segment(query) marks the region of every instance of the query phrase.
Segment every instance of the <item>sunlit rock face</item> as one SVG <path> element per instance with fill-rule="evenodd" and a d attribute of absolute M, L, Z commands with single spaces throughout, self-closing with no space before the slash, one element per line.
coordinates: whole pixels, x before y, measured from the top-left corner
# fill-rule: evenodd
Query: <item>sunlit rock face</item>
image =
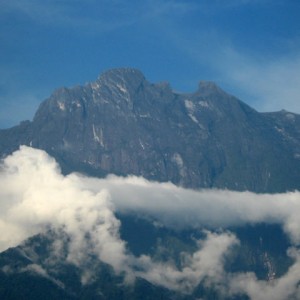
<path fill-rule="evenodd" d="M 132 174 L 159 181 L 170 181 L 176 184 L 194 188 L 213 187 L 262 192 L 277 192 L 298 189 L 300 184 L 300 141 L 300 116 L 283 111 L 276 113 L 262 114 L 222 90 L 212 82 L 201 81 L 197 90 L 192 93 L 181 94 L 173 91 L 168 83 L 150 84 L 139 70 L 129 68 L 111 69 L 104 73 L 95 81 L 82 86 L 70 88 L 60 88 L 41 104 L 32 122 L 24 122 L 13 128 L 0 131 L 0 151 L 2 158 L 23 144 L 46 150 L 60 162 L 64 172 L 79 171 L 99 176 L 111 173 L 122 175 Z"/>

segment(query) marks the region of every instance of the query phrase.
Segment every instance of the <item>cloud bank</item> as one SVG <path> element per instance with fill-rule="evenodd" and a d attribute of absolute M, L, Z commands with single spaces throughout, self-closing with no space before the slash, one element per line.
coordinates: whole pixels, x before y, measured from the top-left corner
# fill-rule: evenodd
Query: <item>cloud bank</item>
<path fill-rule="evenodd" d="M 25 239 L 49 229 L 64 232 L 68 237 L 67 261 L 80 267 L 84 265 L 89 255 L 94 255 L 100 260 L 112 266 L 116 273 L 125 273 L 128 281 L 133 281 L 137 277 L 141 277 L 153 283 L 174 290 L 191 292 L 201 283 L 217 285 L 222 293 L 229 295 L 245 293 L 252 299 L 286 299 L 294 297 L 299 300 L 300 292 L 298 285 L 300 278 L 300 251 L 297 249 L 300 243 L 300 192 L 271 195 L 258 195 L 248 192 L 237 192 L 217 190 L 204 190 L 196 191 L 184 189 L 169 183 L 150 182 L 142 178 L 110 176 L 104 179 L 89 178 L 78 174 L 63 176 L 55 160 L 40 150 L 22 146 L 20 150 L 5 158 L 0 169 L 0 231 L 0 252 L 19 244 Z M 293 243 L 293 247 L 289 249 L 288 254 L 295 261 L 285 275 L 271 282 L 258 280 L 253 273 L 227 273 L 224 269 L 224 259 L 239 242 L 233 233 L 227 231 L 213 232 L 217 228 L 258 222 L 277 223 L 281 224 Z M 115 215 L 115 211 L 150 216 L 165 226 L 180 228 L 206 227 L 205 239 L 197 241 L 197 250 L 192 254 L 184 253 L 180 268 L 165 262 L 153 261 L 148 255 L 134 256 L 126 247 L 126 242 L 121 239 L 119 232 L 121 224 Z M 60 248 L 59 239 L 54 246 L 58 255 Z M 82 279 L 83 283 L 89 281 L 86 272 Z"/>
<path fill-rule="evenodd" d="M 283 225 L 286 232 L 290 237 L 295 245 L 299 245 L 300 241 L 300 222 L 298 222 L 298 217 L 300 213 L 300 194 L 298 191 L 281 194 L 257 194 L 250 192 L 238 192 L 226 190 L 202 189 L 204 190 L 190 190 L 175 186 L 171 183 L 166 183 L 150 182 L 143 178 L 132 176 L 123 178 L 112 175 L 104 179 L 96 179 L 85 177 L 78 177 L 78 175 L 71 175 L 78 186 L 85 187 L 95 192 L 99 189 L 108 189 L 113 202 L 119 211 L 127 213 L 140 213 L 152 216 L 156 218 L 164 224 L 168 226 L 181 228 L 205 226 L 211 228 L 227 227 L 232 226 L 263 222 L 270 223 L 279 223 Z"/>

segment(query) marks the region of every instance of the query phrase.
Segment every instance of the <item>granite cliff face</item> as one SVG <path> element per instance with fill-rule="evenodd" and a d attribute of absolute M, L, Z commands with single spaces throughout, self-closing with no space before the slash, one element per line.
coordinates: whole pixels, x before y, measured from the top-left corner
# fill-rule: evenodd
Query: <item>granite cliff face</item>
<path fill-rule="evenodd" d="M 45 150 L 58 161 L 64 173 L 76 171 L 101 177 L 111 173 L 122 175 L 132 174 L 158 181 L 171 181 L 175 184 L 193 188 L 212 187 L 272 193 L 300 189 L 300 115 L 284 111 L 269 113 L 260 113 L 222 90 L 212 82 L 201 81 L 196 92 L 187 94 L 175 93 L 167 83 L 153 84 L 147 81 L 141 72 L 134 69 L 124 68 L 107 71 L 94 82 L 72 88 L 62 88 L 57 90 L 39 106 L 33 121 L 25 121 L 10 129 L 0 130 L 0 157 L 4 158 L 22 145 L 27 145 Z M 190 294 L 173 290 L 139 276 L 133 285 L 125 284 L 125 274 L 115 272 L 112 266 L 89 253 L 82 265 L 77 265 L 68 260 L 71 237 L 60 227 L 51 226 L 47 230 L 26 240 L 19 245 L 0 253 L 0 299 L 186 299 L 251 299 L 241 292 L 224 297 L 217 286 L 207 285 L 204 278 Z M 224 270 L 232 275 L 251 271 L 257 279 L 267 282 L 268 287 L 287 272 L 293 264 L 293 259 L 288 253 L 292 245 L 281 225 L 267 222 L 220 229 L 210 229 L 217 235 L 230 230 L 239 240 L 224 259 Z M 120 227 L 120 236 L 126 245 L 126 251 L 138 257 L 149 255 L 154 262 L 167 263 L 182 270 L 198 248 L 196 240 L 204 239 L 203 228 L 191 228 L 184 230 L 172 229 L 150 218 L 122 212 L 116 214 Z M 82 283 L 82 275 L 87 269 L 95 271 L 92 280 L 87 284 Z M 86 232 L 81 242 L 90 246 L 90 233 Z M 75 214 L 83 223 L 89 220 Z"/>
<path fill-rule="evenodd" d="M 82 86 L 58 89 L 46 100 L 40 106 L 32 122 L 26 121 L 13 128 L 0 131 L 0 153 L 2 158 L 24 144 L 45 150 L 57 159 L 65 172 L 78 171 L 100 176 L 112 173 L 119 175 L 132 174 L 159 181 L 171 181 L 176 184 L 194 188 L 205 187 L 213 187 L 260 192 L 278 192 L 300 188 L 300 141 L 300 116 L 283 111 L 276 113 L 259 113 L 244 103 L 223 91 L 212 82 L 200 82 L 196 92 L 188 94 L 176 94 L 167 83 L 153 84 L 147 81 L 140 71 L 128 68 L 110 70 L 101 75 L 96 81 Z"/>

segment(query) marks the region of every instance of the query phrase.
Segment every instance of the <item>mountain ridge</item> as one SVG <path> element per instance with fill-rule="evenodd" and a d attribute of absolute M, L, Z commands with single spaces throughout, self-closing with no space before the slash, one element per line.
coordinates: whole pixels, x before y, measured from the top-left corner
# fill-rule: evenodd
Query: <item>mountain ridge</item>
<path fill-rule="evenodd" d="M 275 293 L 284 300 L 298 295 L 299 244 L 292 239 L 297 230 L 297 191 L 292 195 L 261 195 L 232 192 L 227 190 L 253 191 L 260 193 L 278 193 L 300 188 L 300 115 L 284 111 L 260 113 L 235 97 L 226 93 L 214 83 L 200 81 L 197 91 L 190 93 L 175 93 L 169 83 L 150 83 L 137 69 L 123 68 L 106 71 L 93 82 L 80 86 L 56 89 L 39 107 L 32 121 L 23 121 L 18 126 L 0 131 L 0 158 L 7 158 L 1 168 L 2 183 L 3 223 L 4 232 L 23 230 L 27 222 L 38 230 L 19 244 L 0 253 L 0 297 L 7 299 L 182 299 L 273 299 Z M 74 172 L 80 172 L 90 176 L 105 177 L 110 173 L 129 177 L 109 176 L 105 179 L 90 178 L 77 174 L 65 175 Z M 170 181 L 181 187 L 206 190 L 194 191 L 152 181 Z M 54 158 L 41 151 L 25 147 L 8 158 L 21 144 L 44 150 Z M 125 251 L 120 264 L 114 264 L 120 249 Z M 222 193 L 222 202 L 218 197 L 206 194 L 200 197 L 201 192 Z M 135 275 L 135 281 L 128 284 L 128 274 Z M 109 179 L 116 180 L 115 184 L 103 183 Z M 126 202 L 130 200 L 134 202 L 126 210 Z M 221 223 L 207 224 L 214 218 Z M 142 176 L 150 181 L 129 175 Z M 43 159 L 35 161 L 39 153 Z M 174 223 L 188 225 L 169 226 Z M 280 296 L 279 289 L 287 296 Z M 124 267 L 122 272 L 118 269 L 119 265 Z M 46 167 L 51 160 L 51 169 Z M 289 292 L 281 287 L 288 286 Z M 63 174 L 54 160 L 58 162 Z"/>
<path fill-rule="evenodd" d="M 249 190 L 257 192 L 281 192 L 300 188 L 300 176 L 297 171 L 300 166 L 300 144 L 297 140 L 300 136 L 300 126 L 296 114 L 285 113 L 291 117 L 286 120 L 281 113 L 260 113 L 235 97 L 226 93 L 214 83 L 209 81 L 200 81 L 198 88 L 194 93 L 175 93 L 168 83 L 149 83 L 140 70 L 129 68 L 117 68 L 105 72 L 93 82 L 71 88 L 61 88 L 54 91 L 51 96 L 40 104 L 32 122 L 24 122 L 13 128 L 0 131 L 0 156 L 4 157 L 23 144 L 45 150 L 59 161 L 65 173 L 76 171 L 102 176 L 112 173 L 119 175 L 131 174 L 145 177 L 150 180 L 169 181 L 186 187 L 197 188 L 226 188 L 236 190 Z"/>

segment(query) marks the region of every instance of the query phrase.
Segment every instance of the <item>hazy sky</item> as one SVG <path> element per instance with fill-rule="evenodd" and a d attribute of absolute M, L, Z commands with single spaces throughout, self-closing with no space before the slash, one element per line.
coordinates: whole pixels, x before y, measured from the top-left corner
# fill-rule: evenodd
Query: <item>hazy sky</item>
<path fill-rule="evenodd" d="M 284 108 L 300 114 L 300 0 L 126 0 L 4 0 L 0 0 L 0 128 L 9 127 L 25 119 L 31 119 L 40 102 L 49 96 L 54 89 L 63 86 L 73 86 L 95 80 L 101 72 L 113 67 L 135 67 L 141 70 L 150 82 L 169 81 L 175 91 L 191 92 L 197 89 L 198 80 L 213 80 L 224 89 L 260 111 L 272 111 Z"/>

